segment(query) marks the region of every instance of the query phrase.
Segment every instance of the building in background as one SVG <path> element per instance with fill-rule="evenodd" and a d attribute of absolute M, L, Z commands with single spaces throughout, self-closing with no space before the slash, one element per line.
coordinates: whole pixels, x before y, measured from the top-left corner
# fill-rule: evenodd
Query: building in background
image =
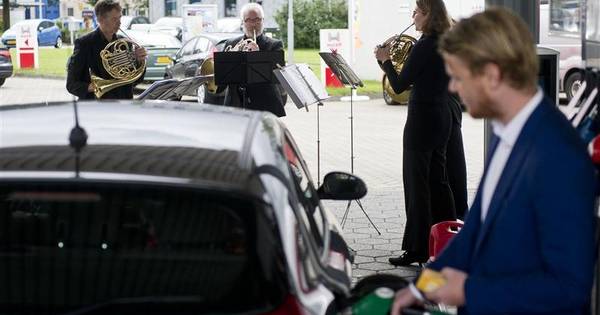
<path fill-rule="evenodd" d="M 278 26 L 274 19 L 274 14 L 284 5 L 288 3 L 288 0 L 211 0 L 149 0 L 149 17 L 152 22 L 154 22 L 159 18 L 165 16 L 180 16 L 182 11 L 182 6 L 186 4 L 198 3 L 205 4 L 218 4 L 218 18 L 231 17 L 235 17 L 239 16 L 239 11 L 242 6 L 249 2 L 256 2 L 261 4 L 265 12 L 265 28 L 277 28 Z"/>
<path fill-rule="evenodd" d="M 55 19 L 59 17 L 59 0 L 11 0 L 10 19 L 10 24 L 13 25 L 21 20 L 30 19 Z"/>

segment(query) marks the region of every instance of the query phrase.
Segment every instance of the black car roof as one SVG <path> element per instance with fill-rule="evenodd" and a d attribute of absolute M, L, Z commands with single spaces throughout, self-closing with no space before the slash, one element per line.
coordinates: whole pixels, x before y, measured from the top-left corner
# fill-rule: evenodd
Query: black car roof
<path fill-rule="evenodd" d="M 81 151 L 79 172 L 143 175 L 158 177 L 187 179 L 191 181 L 214 182 L 225 184 L 238 185 L 250 177 L 252 162 L 242 159 L 251 159 L 251 155 L 243 152 L 249 148 L 248 142 L 263 114 L 259 112 L 235 110 L 227 107 L 194 104 L 187 106 L 180 103 L 120 101 L 116 102 L 79 102 L 78 107 L 80 124 L 88 134 L 88 145 Z M 0 132 L 0 168 L 4 173 L 29 171 L 40 172 L 75 172 L 75 151 L 69 146 L 68 135 L 74 124 L 73 106 L 70 102 L 48 106 L 27 106 L 22 109 L 0 110 L 0 122 L 3 126 Z"/>

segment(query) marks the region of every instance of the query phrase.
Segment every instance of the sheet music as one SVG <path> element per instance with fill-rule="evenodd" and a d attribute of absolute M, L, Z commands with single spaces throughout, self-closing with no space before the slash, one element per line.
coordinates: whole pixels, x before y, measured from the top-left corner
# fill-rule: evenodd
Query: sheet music
<path fill-rule="evenodd" d="M 345 85 L 360 86 L 360 87 L 364 86 L 363 83 L 358 76 L 347 63 L 343 57 L 340 54 L 328 52 L 319 52 L 319 54 L 328 66 L 333 72 L 340 82 Z"/>
<path fill-rule="evenodd" d="M 278 69 L 274 70 L 275 75 L 290 96 L 292 100 L 298 108 L 302 108 L 320 101 L 329 98 L 328 94 L 322 83 L 318 80 L 307 64 L 294 64 Z"/>

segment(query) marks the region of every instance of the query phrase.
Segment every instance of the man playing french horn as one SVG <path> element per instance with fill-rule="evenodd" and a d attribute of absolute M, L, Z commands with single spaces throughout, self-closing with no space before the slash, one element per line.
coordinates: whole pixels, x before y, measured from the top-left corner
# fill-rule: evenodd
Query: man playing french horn
<path fill-rule="evenodd" d="M 144 48 L 128 40 L 123 40 L 117 43 L 114 42 L 122 38 L 116 34 L 120 27 L 121 7 L 118 2 L 111 0 L 99 0 L 94 7 L 99 26 L 93 31 L 83 36 L 75 41 L 74 50 L 68 64 L 67 89 L 70 93 L 82 99 L 133 99 L 133 86 L 143 79 L 145 71 L 145 60 L 147 53 Z M 101 58 L 101 55 L 116 53 L 121 53 L 121 56 Z M 127 59 L 129 64 L 123 65 L 122 59 Z M 115 76 L 114 71 L 119 71 L 122 75 Z M 116 45 L 111 45 L 112 51 L 107 49 L 112 42 Z M 118 67 L 113 66 L 118 61 Z"/>
<path fill-rule="evenodd" d="M 242 23 L 244 35 L 228 40 L 224 46 L 226 51 L 239 51 L 251 53 L 257 51 L 279 51 L 283 50 L 283 46 L 282 41 L 270 38 L 263 34 L 263 28 L 264 12 L 262 6 L 256 3 L 248 3 L 242 7 L 241 11 Z M 250 109 L 268 111 L 280 117 L 286 115 L 282 96 L 277 84 L 263 83 L 259 84 L 251 84 L 246 87 L 246 109 Z M 242 93 L 237 85 L 229 85 L 225 97 L 224 105 L 238 107 L 242 107 Z"/>

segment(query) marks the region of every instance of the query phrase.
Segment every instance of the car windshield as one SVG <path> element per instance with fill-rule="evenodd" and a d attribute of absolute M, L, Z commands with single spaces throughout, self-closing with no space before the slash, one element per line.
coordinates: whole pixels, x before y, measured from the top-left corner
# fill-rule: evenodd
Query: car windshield
<path fill-rule="evenodd" d="M 89 183 L 73 185 L 62 183 L 28 184 L 0 183 L 0 280 L 5 290 L 0 290 L 0 308 L 9 314 L 69 312 L 116 299 L 149 299 L 167 315 L 182 306 L 176 301 L 191 300 L 195 302 L 186 304 L 193 313 L 234 314 L 269 310 L 280 303 L 285 290 L 278 245 L 264 209 L 255 202 L 217 193 L 129 185 L 125 186 Z M 106 312 L 101 308 L 93 314 L 125 311 L 128 303 L 107 306 Z"/>

